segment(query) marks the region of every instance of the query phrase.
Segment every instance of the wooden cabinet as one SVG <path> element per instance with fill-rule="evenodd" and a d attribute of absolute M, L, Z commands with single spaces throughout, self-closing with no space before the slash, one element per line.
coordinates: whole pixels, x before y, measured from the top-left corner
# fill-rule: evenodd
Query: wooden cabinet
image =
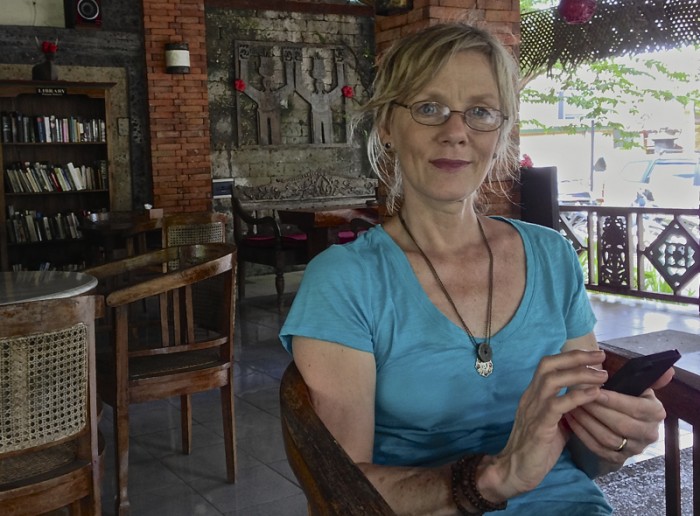
<path fill-rule="evenodd" d="M 79 270 L 89 263 L 90 250 L 80 231 L 80 223 L 90 212 L 109 211 L 111 203 L 110 140 L 113 127 L 109 112 L 111 83 L 92 83 L 25 81 L 0 81 L 0 163 L 2 167 L 2 180 L 0 184 L 0 266 L 2 270 L 19 269 L 36 270 L 41 268 Z"/>

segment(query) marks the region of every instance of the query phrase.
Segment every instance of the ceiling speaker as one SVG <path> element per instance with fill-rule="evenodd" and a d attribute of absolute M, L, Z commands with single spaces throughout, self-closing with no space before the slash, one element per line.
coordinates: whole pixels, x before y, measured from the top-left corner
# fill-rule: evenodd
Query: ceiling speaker
<path fill-rule="evenodd" d="M 83 27 L 94 28 L 100 28 L 102 24 L 102 12 L 100 4 L 101 0 L 64 0 L 64 4 L 65 24 L 67 28 Z"/>

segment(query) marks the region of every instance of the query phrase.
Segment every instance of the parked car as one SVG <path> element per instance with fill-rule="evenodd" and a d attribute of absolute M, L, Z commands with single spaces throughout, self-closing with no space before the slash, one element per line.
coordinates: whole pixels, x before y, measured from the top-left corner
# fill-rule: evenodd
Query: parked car
<path fill-rule="evenodd" d="M 609 206 L 636 206 L 675 208 L 697 208 L 700 204 L 700 156 L 696 155 L 674 156 L 669 155 L 659 157 L 632 161 L 626 164 L 619 173 L 615 174 L 608 172 L 603 189 L 603 204 Z"/>
<path fill-rule="evenodd" d="M 597 204 L 596 198 L 588 188 L 588 181 L 580 179 L 567 179 L 559 182 L 558 187 L 558 201 L 560 205 L 593 205 Z"/>

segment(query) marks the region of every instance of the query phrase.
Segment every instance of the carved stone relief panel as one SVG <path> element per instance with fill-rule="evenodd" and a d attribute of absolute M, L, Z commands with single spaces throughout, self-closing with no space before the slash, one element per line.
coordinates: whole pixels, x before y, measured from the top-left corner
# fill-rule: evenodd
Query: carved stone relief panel
<path fill-rule="evenodd" d="M 265 145 L 320 145 L 347 144 L 349 135 L 349 102 L 352 102 L 355 65 L 351 53 L 341 46 L 245 41 L 236 41 L 235 45 L 236 75 L 235 87 L 237 91 L 236 109 L 238 146 Z"/>

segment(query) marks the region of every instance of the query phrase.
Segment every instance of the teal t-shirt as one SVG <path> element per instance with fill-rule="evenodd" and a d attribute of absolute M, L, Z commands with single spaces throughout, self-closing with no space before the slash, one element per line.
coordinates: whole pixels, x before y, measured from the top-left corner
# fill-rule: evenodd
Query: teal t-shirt
<path fill-rule="evenodd" d="M 377 369 L 373 460 L 376 464 L 426 466 L 448 463 L 469 452 L 497 453 L 506 445 L 518 403 L 542 357 L 558 353 L 566 340 L 590 333 L 596 323 L 584 286 L 582 270 L 571 244 L 554 230 L 520 221 L 498 218 L 520 232 L 524 247 L 527 267 L 526 285 L 522 300 L 511 321 L 491 338 L 494 372 L 485 379 L 475 371 L 476 351 L 462 328 L 454 324 L 432 304 L 417 279 L 405 254 L 379 225 L 349 244 L 331 247 L 316 257 L 308 266 L 280 335 L 284 347 L 291 352 L 291 338 L 296 335 L 333 342 L 374 354 Z M 574 465 L 567 450 L 537 489 L 510 500 L 506 514 L 548 514 L 587 515 L 610 514 L 611 510 L 597 486 Z"/>

